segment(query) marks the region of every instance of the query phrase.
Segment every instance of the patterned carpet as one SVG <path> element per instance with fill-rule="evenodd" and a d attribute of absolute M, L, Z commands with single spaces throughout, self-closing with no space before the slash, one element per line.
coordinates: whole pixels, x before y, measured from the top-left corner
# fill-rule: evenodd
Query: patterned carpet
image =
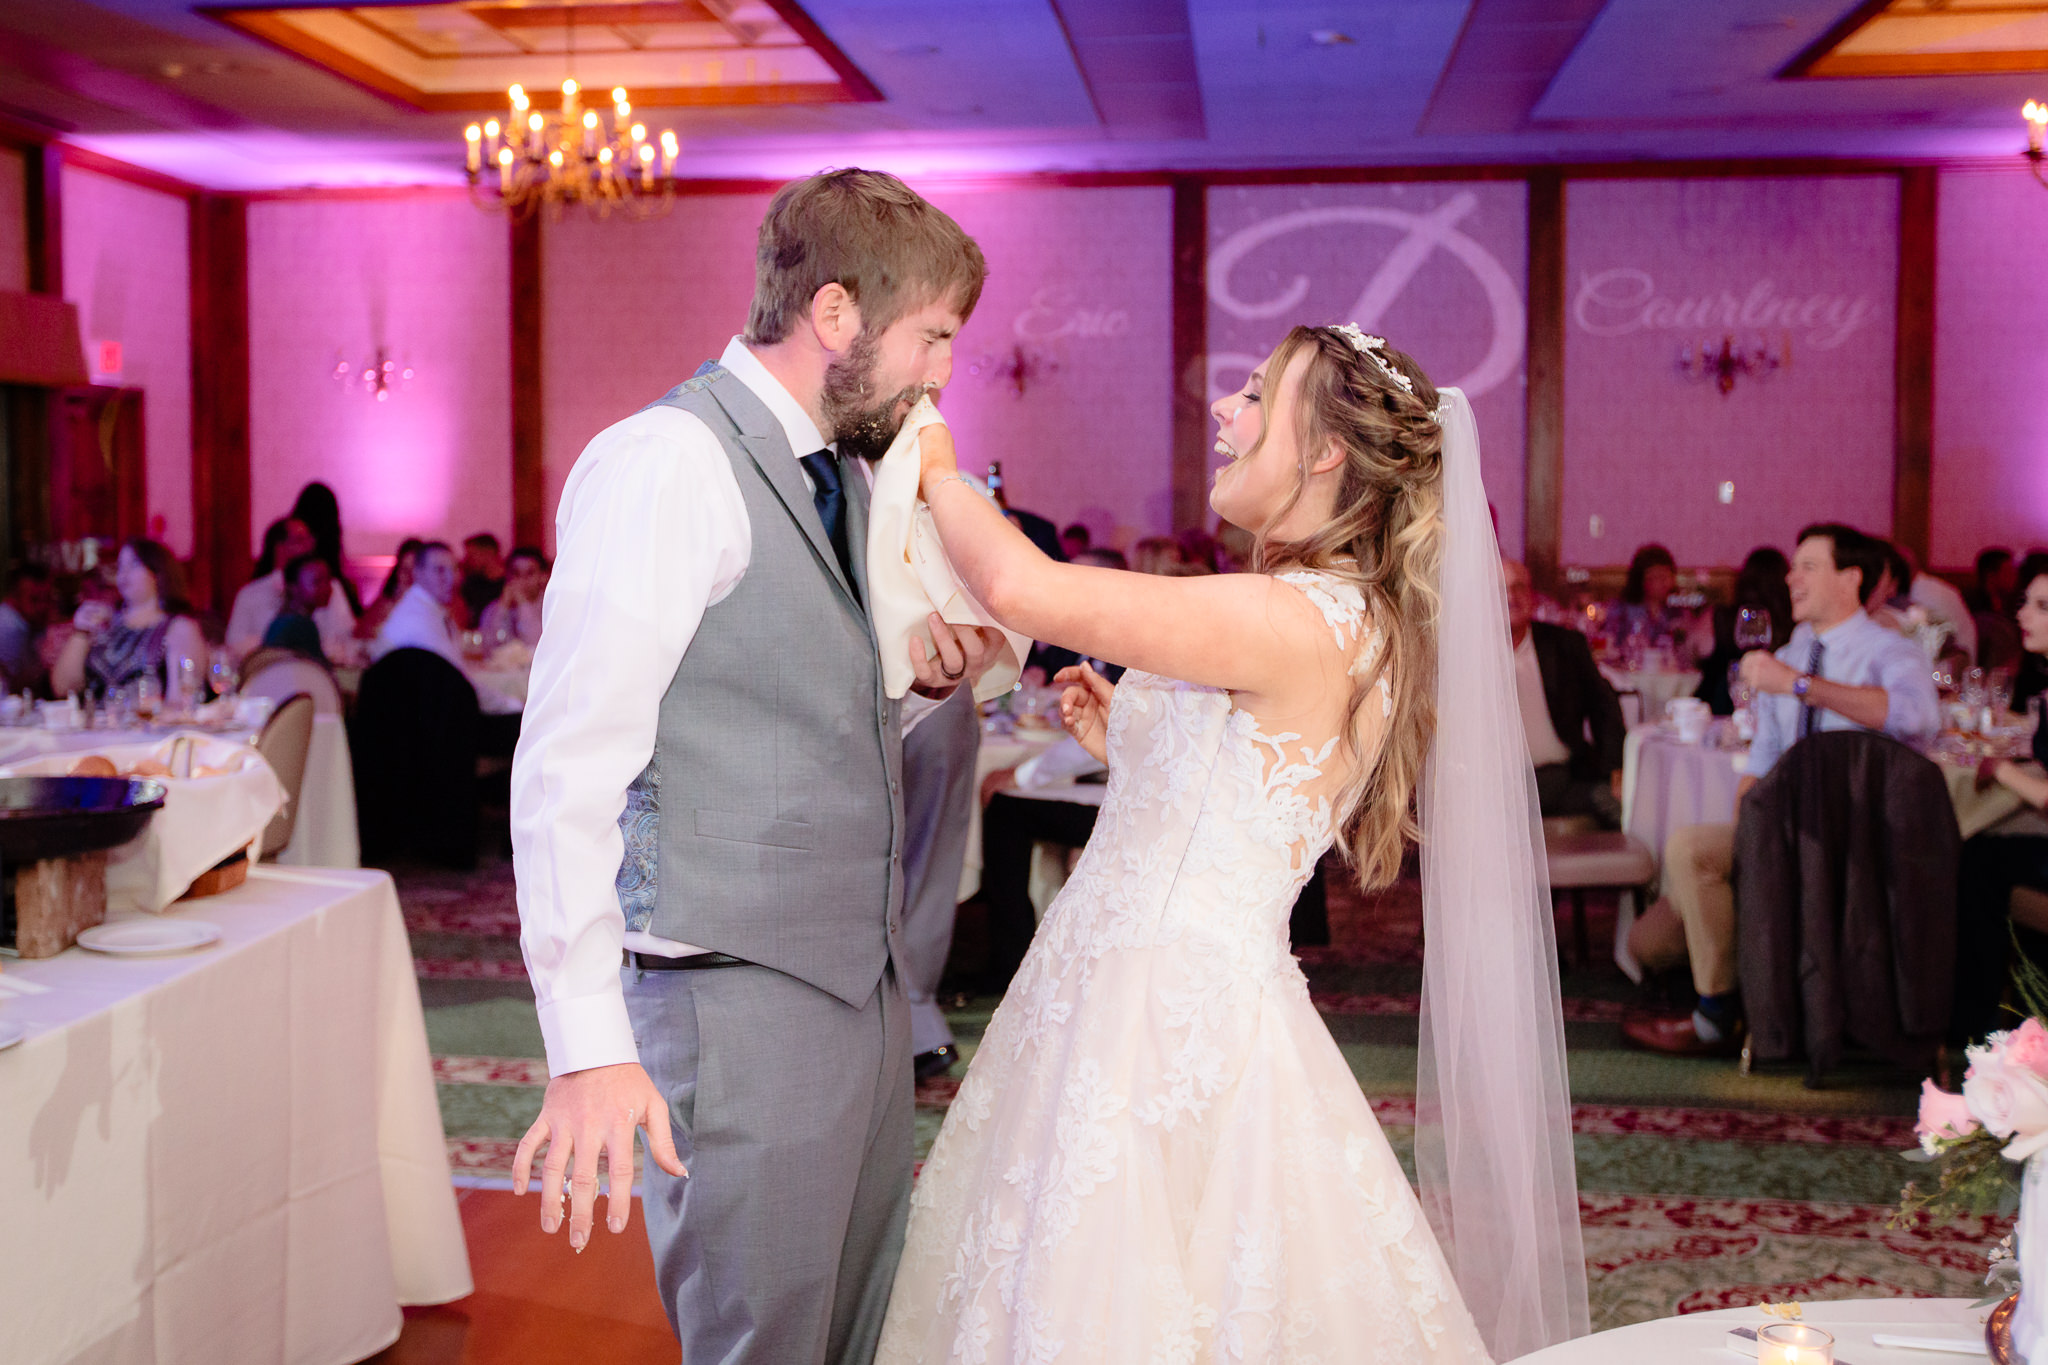
<path fill-rule="evenodd" d="M 1909 1168 L 1898 1154 L 1908 1146 L 1917 1078 L 1871 1063 L 1851 1064 L 1822 1091 L 1807 1091 L 1794 1068 L 1740 1076 L 1732 1062 L 1657 1057 L 1625 1047 L 1618 1027 L 1624 1013 L 1652 1002 L 1595 950 L 1595 964 L 1567 969 L 1563 978 L 1577 1158 L 1595 1328 L 1769 1299 L 1978 1294 L 1987 1248 L 2009 1230 L 2009 1219 L 1983 1218 L 1901 1233 L 1884 1226 Z M 504 1182 L 518 1137 L 537 1111 L 546 1073 L 530 992 L 520 963 L 510 865 L 494 861 L 473 874 L 400 871 L 399 886 L 418 967 L 451 1157 L 459 1181 Z M 1412 882 L 1370 900 L 1340 891 L 1341 875 L 1332 875 L 1332 946 L 1302 952 L 1314 998 L 1404 1162 L 1411 1134 L 1421 933 L 1419 897 Z M 930 1147 L 956 1082 L 940 1081 L 919 1092 L 918 1155 Z M 952 1012 L 956 1032 L 969 1055 L 996 1002 L 970 998 Z M 1611 942 L 1613 906 L 1592 906 L 1592 943 Z"/>

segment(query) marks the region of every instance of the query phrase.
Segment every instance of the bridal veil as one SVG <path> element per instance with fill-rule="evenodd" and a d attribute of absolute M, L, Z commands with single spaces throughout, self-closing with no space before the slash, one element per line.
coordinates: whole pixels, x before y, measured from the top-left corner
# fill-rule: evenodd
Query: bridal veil
<path fill-rule="evenodd" d="M 1579 1218 L 1554 929 L 1536 789 L 1517 698 L 1500 556 L 1480 474 L 1478 435 L 1470 403 L 1460 390 L 1442 389 L 1444 539 L 1441 571 L 1435 740 L 1419 795 L 1425 936 L 1415 1146 L 1422 1201 L 1467 1305 L 1496 1360 L 1504 1361 L 1588 1331 L 1587 1282 Z"/>

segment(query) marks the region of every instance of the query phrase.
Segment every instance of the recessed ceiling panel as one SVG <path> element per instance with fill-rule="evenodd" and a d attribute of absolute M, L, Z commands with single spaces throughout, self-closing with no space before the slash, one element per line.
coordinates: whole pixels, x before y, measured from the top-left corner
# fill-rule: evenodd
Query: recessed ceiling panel
<path fill-rule="evenodd" d="M 1870 0 L 1801 54 L 1784 74 L 1796 77 L 1883 77 L 2048 71 L 2048 0 Z"/>
<path fill-rule="evenodd" d="M 873 86 L 800 10 L 783 0 L 641 0 L 636 3 L 601 3 L 582 0 L 456 0 L 452 3 L 413 3 L 308 7 L 223 7 L 206 11 L 227 24 L 406 104 L 425 111 L 493 110 L 514 82 L 541 89 L 571 77 L 590 89 L 626 88 L 639 106 L 826 104 L 879 99 Z"/>

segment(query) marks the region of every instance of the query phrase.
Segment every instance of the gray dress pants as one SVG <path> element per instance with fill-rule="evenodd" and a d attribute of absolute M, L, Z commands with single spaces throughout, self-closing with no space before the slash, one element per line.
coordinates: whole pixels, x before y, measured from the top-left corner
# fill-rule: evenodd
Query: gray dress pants
<path fill-rule="evenodd" d="M 950 950 L 973 803 L 979 798 L 974 778 L 981 736 L 979 710 L 965 686 L 905 734 L 903 759 L 905 824 L 904 845 L 905 893 L 897 951 L 911 1008 L 912 1052 L 922 1054 L 954 1041 L 937 995 Z"/>
<path fill-rule="evenodd" d="M 677 1149 L 690 1174 L 681 1180 L 645 1165 L 643 1208 L 660 1291 L 680 1344 L 682 1365 L 867 1365 L 872 1361 L 904 1239 L 911 1187 L 914 1103 L 907 1004 L 891 970 L 861 1009 L 764 966 L 743 965 L 691 971 L 624 970 L 625 995 L 642 1063 L 668 1100 Z"/>

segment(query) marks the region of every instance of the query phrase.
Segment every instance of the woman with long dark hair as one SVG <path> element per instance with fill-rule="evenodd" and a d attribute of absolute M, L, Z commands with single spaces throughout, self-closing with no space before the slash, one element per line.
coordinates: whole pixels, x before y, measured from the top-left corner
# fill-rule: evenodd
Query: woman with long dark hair
<path fill-rule="evenodd" d="M 179 564 L 168 548 L 153 540 L 136 536 L 123 544 L 117 556 L 115 582 L 122 603 L 118 610 L 104 602 L 84 602 L 74 616 L 75 629 L 52 668 L 52 690 L 58 695 L 89 689 L 106 692 L 149 676 L 166 685 L 170 661 L 187 658 L 203 664 L 209 658 L 206 642 L 191 612 Z"/>

